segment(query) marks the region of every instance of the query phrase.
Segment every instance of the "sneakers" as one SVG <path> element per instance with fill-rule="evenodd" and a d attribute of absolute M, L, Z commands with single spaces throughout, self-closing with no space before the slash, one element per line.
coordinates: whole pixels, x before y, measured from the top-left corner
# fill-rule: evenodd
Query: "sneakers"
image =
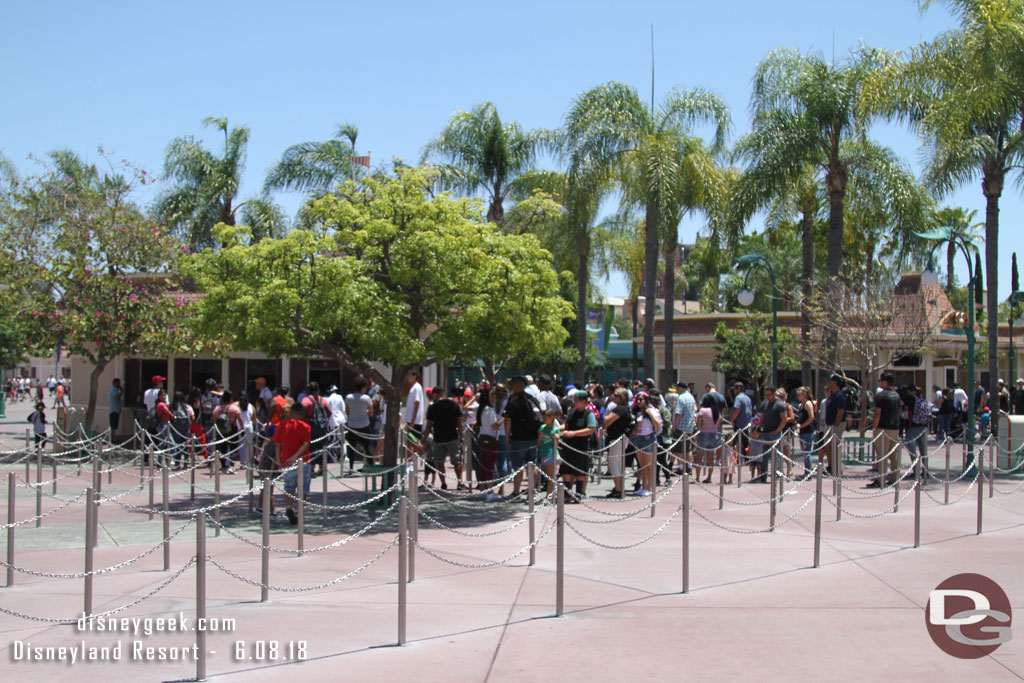
<path fill-rule="evenodd" d="M 297 515 L 292 507 L 288 507 L 285 512 L 288 520 L 292 525 L 297 525 L 298 519 Z"/>
<path fill-rule="evenodd" d="M 650 490 L 640 488 L 633 492 L 634 496 L 642 497 L 651 496 L 652 494 Z"/>
<path fill-rule="evenodd" d="M 608 493 L 604 498 L 612 498 L 619 499 L 623 498 L 622 491 L 617 490 L 613 490 Z"/>
<path fill-rule="evenodd" d="M 491 502 L 499 501 L 502 500 L 502 496 L 496 493 L 492 492 L 484 493 L 484 500 Z"/>

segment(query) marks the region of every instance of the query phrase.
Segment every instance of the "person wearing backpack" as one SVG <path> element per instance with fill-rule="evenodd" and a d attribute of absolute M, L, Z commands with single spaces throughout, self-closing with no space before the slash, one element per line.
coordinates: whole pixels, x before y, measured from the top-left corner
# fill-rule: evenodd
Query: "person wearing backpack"
<path fill-rule="evenodd" d="M 171 467 L 175 469 L 181 468 L 186 460 L 185 449 L 191 435 L 191 425 L 194 418 L 194 413 L 183 392 L 176 391 L 172 402 L 169 408 L 172 414 L 170 426 L 171 441 L 176 445 L 171 461 Z"/>
<path fill-rule="evenodd" d="M 220 405 L 221 399 L 221 395 L 216 394 L 216 381 L 209 377 L 205 383 L 205 390 L 200 398 L 200 407 L 198 419 L 199 423 L 202 427 L 206 437 L 207 443 L 213 443 L 218 441 L 217 435 L 214 430 L 214 410 Z"/>
<path fill-rule="evenodd" d="M 632 433 L 635 426 L 633 415 L 630 409 L 628 391 L 623 387 L 617 387 L 614 391 L 610 400 L 606 407 L 603 423 L 606 441 L 608 445 L 608 464 L 613 480 L 613 490 L 605 497 L 612 498 L 623 498 L 624 463 L 626 446 L 628 442 L 628 435 Z"/>
<path fill-rule="evenodd" d="M 537 462 L 539 430 L 543 422 L 542 412 L 538 400 L 525 391 L 527 384 L 525 377 L 520 375 L 509 379 L 509 386 L 512 392 L 503 412 L 506 430 L 509 440 L 507 459 L 509 467 L 513 470 L 519 470 L 528 462 Z M 512 497 L 517 496 L 520 492 L 524 472 L 518 471 L 514 477 Z"/>
<path fill-rule="evenodd" d="M 311 476 L 316 477 L 323 474 L 321 452 L 327 445 L 327 437 L 330 431 L 329 423 L 331 412 L 328 402 L 320 393 L 319 382 L 313 381 L 307 385 L 306 395 L 301 402 L 307 423 L 310 427 L 310 462 L 314 468 Z"/>
<path fill-rule="evenodd" d="M 922 397 L 916 386 L 907 385 L 901 393 L 906 410 L 907 424 L 904 439 L 911 458 L 915 457 L 915 450 L 919 453 L 922 460 L 922 467 L 927 463 L 927 431 L 932 415 L 932 404 Z"/>
<path fill-rule="evenodd" d="M 224 390 L 221 395 L 220 402 L 214 410 L 213 419 L 216 430 L 220 435 L 218 449 L 220 453 L 221 465 L 224 474 L 234 474 L 231 455 L 238 452 L 239 436 L 243 429 L 241 411 L 238 405 L 232 402 L 233 396 L 229 390 Z"/>

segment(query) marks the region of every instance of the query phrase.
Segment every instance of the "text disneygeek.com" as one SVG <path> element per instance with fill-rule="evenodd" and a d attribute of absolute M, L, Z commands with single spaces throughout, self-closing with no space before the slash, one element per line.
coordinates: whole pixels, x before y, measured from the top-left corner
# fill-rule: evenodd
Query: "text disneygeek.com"
<path fill-rule="evenodd" d="M 123 634 L 133 636 L 130 640 L 120 639 L 105 645 L 87 644 L 84 640 L 66 645 L 37 645 L 27 640 L 14 640 L 10 651 L 12 662 L 65 662 L 70 663 L 100 661 L 195 661 L 199 655 L 196 644 L 177 646 L 155 646 L 147 644 L 143 637 L 163 633 L 177 633 L 201 631 L 210 632 L 229 632 L 235 630 L 235 619 L 223 619 L 209 618 L 197 620 L 190 619 L 180 612 L 177 616 L 152 618 L 126 618 L 80 617 L 76 623 L 76 631 L 83 632 Z"/>

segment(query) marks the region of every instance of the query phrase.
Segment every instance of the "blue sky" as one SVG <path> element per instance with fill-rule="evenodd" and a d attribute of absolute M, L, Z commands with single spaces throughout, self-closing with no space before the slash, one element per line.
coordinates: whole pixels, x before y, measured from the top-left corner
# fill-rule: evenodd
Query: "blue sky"
<path fill-rule="evenodd" d="M 756 63 L 770 50 L 784 46 L 840 56 L 860 41 L 887 49 L 906 48 L 954 25 L 949 13 L 940 5 L 921 15 L 914 0 L 863 0 L 845 3 L 804 0 L 739 0 L 655 2 L 550 2 L 217 2 L 213 3 L 67 2 L 7 3 L 0 32 L 0 150 L 27 172 L 34 168 L 27 156 L 66 146 L 96 161 L 98 147 L 158 174 L 166 144 L 175 136 L 194 133 L 215 148 L 221 143 L 200 121 L 212 115 L 252 128 L 242 198 L 258 193 L 265 171 L 291 143 L 330 138 L 339 122 L 351 122 L 359 127 L 358 151 L 372 154 L 374 165 L 395 156 L 418 162 L 423 143 L 443 127 L 453 111 L 490 99 L 503 117 L 530 127 L 559 125 L 575 94 L 611 79 L 630 83 L 647 97 L 650 91 L 650 29 L 655 29 L 656 100 L 673 87 L 706 86 L 719 92 L 733 109 L 734 137 L 748 130 L 750 81 Z M 1001 213 L 999 295 L 1009 294 L 1010 251 L 1024 251 L 1021 187 L 1008 182 Z M 895 126 L 876 126 L 873 135 L 902 154 L 916 171 L 920 169 L 917 141 L 909 131 Z M 985 213 L 979 180 L 943 201 Z M 680 240 L 691 242 L 700 223 L 681 225 Z M 300 197 L 282 194 L 278 199 L 293 213 Z M 606 293 L 622 294 L 622 279 L 613 276 Z"/>

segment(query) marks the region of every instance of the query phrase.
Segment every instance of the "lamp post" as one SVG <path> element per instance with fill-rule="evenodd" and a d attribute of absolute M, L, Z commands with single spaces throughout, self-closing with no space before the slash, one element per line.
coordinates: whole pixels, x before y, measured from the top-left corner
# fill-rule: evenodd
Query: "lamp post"
<path fill-rule="evenodd" d="M 749 307 L 754 301 L 754 295 L 747 286 L 750 274 L 756 267 L 762 267 L 767 270 L 772 288 L 772 312 L 773 320 L 772 343 L 772 385 L 778 389 L 778 346 L 777 342 L 778 322 L 778 292 L 774 272 L 770 264 L 762 254 L 753 253 L 738 257 L 735 262 L 737 266 L 743 266 L 747 268 L 744 280 L 744 287 L 738 295 L 737 300 L 743 307 Z"/>
<path fill-rule="evenodd" d="M 936 241 L 940 244 L 951 243 L 963 254 L 967 263 L 969 277 L 967 302 L 968 318 L 965 330 L 968 347 L 968 386 L 967 449 L 967 457 L 968 467 L 974 467 L 975 414 L 974 387 L 975 363 L 975 332 L 974 291 L 976 284 L 973 260 L 970 253 L 974 247 L 962 234 L 948 227 L 942 227 L 914 234 L 923 239 Z M 938 284 L 937 274 L 930 269 L 922 273 L 921 283 L 930 285 Z"/>
<path fill-rule="evenodd" d="M 1009 376 L 1008 380 L 1013 386 L 1016 377 L 1015 360 L 1016 352 L 1014 348 L 1014 338 L 1013 333 L 1015 320 L 1021 316 L 1021 303 L 1024 302 L 1024 292 L 1018 291 L 1014 291 L 1009 298 L 1010 307 L 1009 316 L 1009 350 L 1008 354 L 1009 372 Z M 1012 399 L 1009 412 L 1014 413 L 1014 407 Z"/>

